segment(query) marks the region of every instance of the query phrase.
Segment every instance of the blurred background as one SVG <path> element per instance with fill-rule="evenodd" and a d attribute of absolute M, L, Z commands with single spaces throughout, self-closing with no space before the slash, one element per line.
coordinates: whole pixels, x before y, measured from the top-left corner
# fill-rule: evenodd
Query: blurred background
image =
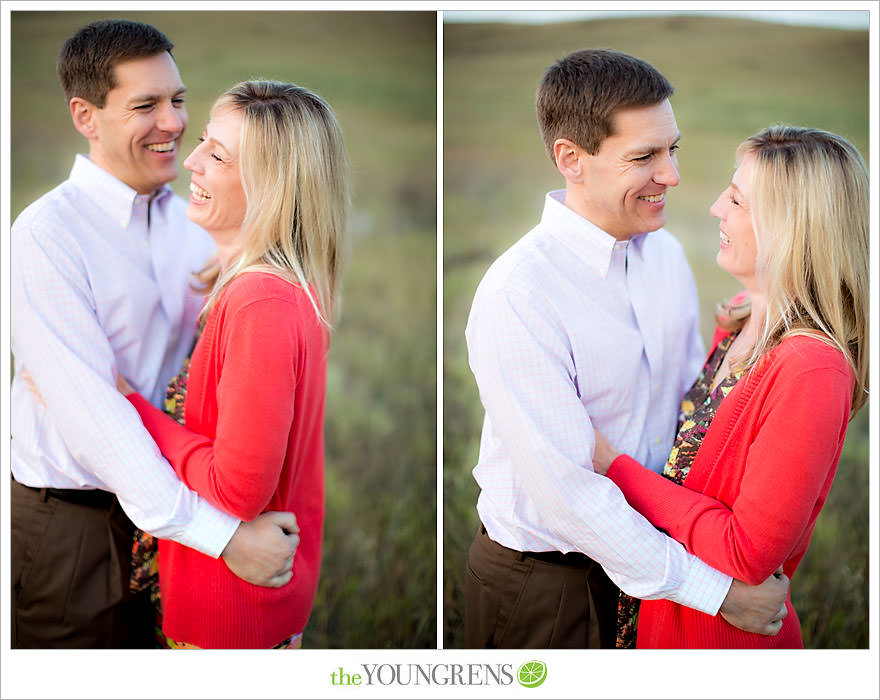
<path fill-rule="evenodd" d="M 545 192 L 564 187 L 564 182 L 545 154 L 534 115 L 534 93 L 544 69 L 571 51 L 589 47 L 615 48 L 651 62 L 674 84 L 672 101 L 682 138 L 679 156 L 681 183 L 667 198 L 667 228 L 682 242 L 696 278 L 701 302 L 701 330 L 707 346 L 713 329 L 713 306 L 738 291 L 737 281 L 717 268 L 718 226 L 707 210 L 732 177 L 734 150 L 743 139 L 773 122 L 817 127 L 844 135 L 869 159 L 868 12 L 830 14 L 862 15 L 862 30 L 786 25 L 735 17 L 631 13 L 623 18 L 596 11 L 596 19 L 547 24 L 504 23 L 479 13 L 444 13 L 444 167 L 443 310 L 444 646 L 452 649 L 463 645 L 465 555 L 478 525 L 475 503 L 479 492 L 471 472 L 477 461 L 483 412 L 467 359 L 463 332 L 476 286 L 493 260 L 539 221 Z M 792 598 L 802 623 L 807 648 L 868 648 L 868 408 L 853 419 L 828 502 L 818 520 L 809 550 L 792 582 Z M 799 12 L 797 20 L 810 20 L 810 12 Z"/>
<path fill-rule="evenodd" d="M 214 98 L 237 81 L 259 77 L 288 81 L 310 88 L 331 103 L 343 128 L 353 170 L 354 239 L 343 291 L 342 315 L 330 351 L 326 416 L 326 489 L 325 548 L 317 600 L 305 634 L 305 648 L 434 648 L 436 644 L 436 458 L 437 452 L 436 183 L 436 16 L 434 12 L 16 12 L 11 12 L 11 222 L 28 203 L 67 178 L 76 152 L 87 152 L 87 142 L 74 130 L 55 72 L 55 58 L 64 40 L 89 21 L 118 17 L 151 23 L 169 36 L 187 92 L 189 126 L 181 151 L 185 155 L 195 148 Z M 174 190 L 188 198 L 188 174 L 182 167 Z"/>

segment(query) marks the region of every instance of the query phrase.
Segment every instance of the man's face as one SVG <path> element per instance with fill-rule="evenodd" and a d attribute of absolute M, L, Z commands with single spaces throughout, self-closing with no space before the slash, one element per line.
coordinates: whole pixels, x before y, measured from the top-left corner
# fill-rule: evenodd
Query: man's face
<path fill-rule="evenodd" d="M 680 136 L 671 106 L 667 99 L 653 106 L 619 110 L 614 115 L 615 133 L 604 139 L 596 155 L 583 153 L 583 195 L 575 210 L 609 234 L 620 240 L 658 229 L 665 224 L 665 196 L 667 188 L 676 186 L 679 182 L 677 158 L 676 153 Z"/>
<path fill-rule="evenodd" d="M 108 93 L 104 108 L 95 110 L 94 136 L 90 141 L 90 157 L 99 166 L 111 173 L 141 194 L 149 194 L 178 176 L 177 153 L 181 138 L 187 125 L 187 115 L 184 103 L 185 89 L 174 61 L 166 51 L 150 57 L 135 59 L 118 64 L 115 68 L 117 86 Z"/>

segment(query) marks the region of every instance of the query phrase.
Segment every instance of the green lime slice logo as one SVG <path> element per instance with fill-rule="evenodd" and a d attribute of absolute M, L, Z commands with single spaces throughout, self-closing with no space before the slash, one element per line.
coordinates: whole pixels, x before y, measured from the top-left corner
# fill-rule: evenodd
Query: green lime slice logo
<path fill-rule="evenodd" d="M 520 666 L 518 670 L 518 681 L 523 687 L 532 688 L 538 687 L 546 680 L 547 673 L 546 663 L 539 661 L 528 661 Z"/>

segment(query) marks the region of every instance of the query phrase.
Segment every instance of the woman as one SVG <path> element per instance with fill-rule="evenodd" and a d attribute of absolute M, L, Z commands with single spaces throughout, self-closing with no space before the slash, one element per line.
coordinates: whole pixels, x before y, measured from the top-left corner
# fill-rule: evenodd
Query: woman
<path fill-rule="evenodd" d="M 868 376 L 868 175 L 863 161 L 853 146 L 839 136 L 816 130 L 775 125 L 749 138 L 738 149 L 738 166 L 731 183 L 710 210 L 721 221 L 717 264 L 740 281 L 746 290 L 720 311 L 712 350 L 699 378 L 683 400 L 678 434 L 662 476 L 644 469 L 598 434 L 593 468 L 619 485 L 631 505 L 707 563 L 749 584 L 758 584 L 780 568 L 791 579 L 806 550 L 817 517 L 828 495 L 849 421 L 866 400 Z M 789 598 L 779 634 L 767 637 L 742 631 L 722 620 L 664 600 L 640 602 L 637 639 L 638 647 L 803 647 L 800 625 Z"/>
<path fill-rule="evenodd" d="M 343 237 L 348 206 L 347 165 L 341 132 L 330 107 L 319 97 L 298 86 L 266 81 L 248 81 L 231 88 L 216 101 L 200 144 L 183 163 L 192 174 L 187 216 L 213 236 L 218 252 L 217 264 L 199 274 L 208 292 L 200 319 L 199 336 L 190 359 L 168 390 L 167 410 L 176 420 L 155 408 L 120 379 L 119 384 L 181 479 L 214 505 L 246 521 L 267 510 L 294 512 L 301 532 L 291 581 L 278 589 L 253 586 L 234 576 L 223 562 L 171 541 L 159 541 L 163 631 L 172 647 L 296 648 L 311 611 L 318 583 L 323 515 L 323 418 L 329 327 L 337 296 Z"/>

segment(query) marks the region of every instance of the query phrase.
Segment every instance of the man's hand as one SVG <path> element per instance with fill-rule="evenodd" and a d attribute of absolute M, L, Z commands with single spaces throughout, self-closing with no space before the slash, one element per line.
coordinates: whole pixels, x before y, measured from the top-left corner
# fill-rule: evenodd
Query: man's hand
<path fill-rule="evenodd" d="M 238 577 L 250 583 L 261 586 L 277 588 L 283 586 L 291 580 L 294 555 L 299 542 L 299 530 L 294 513 L 278 512 L 266 512 L 249 522 L 241 523 L 221 555 L 229 569 Z"/>
<path fill-rule="evenodd" d="M 751 586 L 735 579 L 731 586 L 719 612 L 727 622 L 745 631 L 770 636 L 776 635 L 781 629 L 783 619 L 788 615 L 785 603 L 790 582 L 788 578 L 780 569 L 759 585 Z"/>

